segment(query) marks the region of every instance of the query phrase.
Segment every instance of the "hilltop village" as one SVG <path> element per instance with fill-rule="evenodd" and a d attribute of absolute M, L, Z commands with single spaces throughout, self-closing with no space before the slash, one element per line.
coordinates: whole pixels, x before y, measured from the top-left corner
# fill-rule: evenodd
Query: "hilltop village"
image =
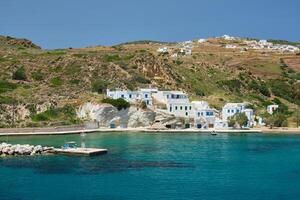
<path fill-rule="evenodd" d="M 201 39 L 194 41 L 190 41 L 192 40 L 177 43 L 175 47 L 171 47 L 165 46 L 157 48 L 157 52 L 162 53 L 169 53 L 171 57 L 175 58 L 179 56 L 188 56 L 192 55 L 193 47 L 202 44 L 229 49 L 239 50 L 241 53 L 250 50 L 263 50 L 271 52 L 284 53 L 296 53 L 300 51 L 300 48 L 296 46 L 288 44 L 274 44 L 267 40 L 261 40 L 247 39 L 225 35 L 220 37 L 205 39 Z M 219 39 L 224 41 L 222 42 L 224 43 L 218 44 L 214 42 Z"/>

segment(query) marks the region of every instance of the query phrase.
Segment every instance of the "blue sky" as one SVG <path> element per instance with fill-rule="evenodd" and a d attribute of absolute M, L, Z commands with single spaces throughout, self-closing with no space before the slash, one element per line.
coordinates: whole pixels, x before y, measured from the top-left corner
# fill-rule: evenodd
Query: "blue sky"
<path fill-rule="evenodd" d="M 274 38 L 295 41 L 300 41 L 300 0 L 190 0 L 0 0 L 0 35 L 7 35 L 29 39 L 44 48 L 84 47 L 94 45 L 110 45 L 128 41 L 143 40 L 178 41 L 216 36 L 220 36 L 226 34 L 243 37 L 252 37 L 264 39 Z"/>

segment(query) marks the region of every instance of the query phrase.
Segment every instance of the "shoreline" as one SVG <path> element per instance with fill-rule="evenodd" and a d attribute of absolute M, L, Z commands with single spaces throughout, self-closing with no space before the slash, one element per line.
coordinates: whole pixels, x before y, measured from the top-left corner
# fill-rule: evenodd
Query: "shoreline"
<path fill-rule="evenodd" d="M 172 129 L 160 130 L 145 128 L 144 127 L 138 128 L 99 128 L 95 129 L 75 128 L 77 129 L 71 128 L 57 128 L 53 127 L 52 129 L 50 128 L 18 128 L 4 129 L 0 129 L 0 136 L 19 136 L 42 135 L 60 135 L 79 134 L 83 133 L 108 132 L 106 133 L 113 132 L 135 132 L 158 133 L 210 133 L 214 132 L 219 133 L 260 133 L 267 134 L 271 133 L 284 134 L 300 134 L 300 128 L 276 128 L 270 129 L 266 127 L 251 129 L 241 129 L 243 130 L 235 129 L 197 129 L 193 128 L 187 129 Z"/>

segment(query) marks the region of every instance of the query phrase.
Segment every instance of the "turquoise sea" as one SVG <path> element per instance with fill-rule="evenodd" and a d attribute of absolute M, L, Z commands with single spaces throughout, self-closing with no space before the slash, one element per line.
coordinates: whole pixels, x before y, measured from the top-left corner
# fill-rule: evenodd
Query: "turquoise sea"
<path fill-rule="evenodd" d="M 107 155 L 92 157 L 68 156 L 57 155 L 26 157 L 12 157 L 0 158 L 0 200 L 58 200 L 62 199 L 71 200 L 93 200 L 97 199 L 106 200 L 126 199 L 143 200 L 161 199 L 180 200 L 191 199 L 214 200 L 262 200 L 271 199 L 285 200 L 300 199 L 300 135 L 240 134 L 221 134 L 214 136 L 208 134 L 186 133 L 174 134 L 164 133 L 160 134 L 138 133 L 95 133 L 86 135 L 86 146 L 106 148 L 110 151 Z M 80 135 L 68 135 L 66 136 L 37 136 L 15 137 L 0 137 L 0 141 L 6 141 L 10 143 L 51 145 L 57 147 L 61 146 L 66 141 L 80 141 Z"/>

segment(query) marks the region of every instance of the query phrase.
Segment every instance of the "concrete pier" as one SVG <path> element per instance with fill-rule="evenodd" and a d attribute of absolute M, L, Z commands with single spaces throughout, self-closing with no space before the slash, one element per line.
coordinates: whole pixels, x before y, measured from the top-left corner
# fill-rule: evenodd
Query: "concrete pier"
<path fill-rule="evenodd" d="M 106 154 L 108 150 L 107 149 L 91 148 L 71 148 L 67 149 L 55 149 L 54 148 L 53 153 L 57 154 L 74 155 L 79 155 L 92 156 Z"/>

